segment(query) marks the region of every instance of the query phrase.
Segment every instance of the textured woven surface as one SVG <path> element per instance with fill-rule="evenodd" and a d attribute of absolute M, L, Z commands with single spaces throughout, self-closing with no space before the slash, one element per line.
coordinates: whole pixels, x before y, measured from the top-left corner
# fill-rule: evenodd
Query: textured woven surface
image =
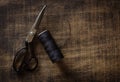
<path fill-rule="evenodd" d="M 0 82 L 120 82 L 120 0 L 1 0 L 0 3 Z M 39 32 L 45 29 L 50 30 L 57 43 L 60 47 L 65 57 L 62 62 L 56 64 L 52 64 L 47 55 L 41 44 L 40 44 L 38 40 L 35 40 L 35 46 L 36 54 L 39 59 L 39 66 L 34 72 L 30 73 L 28 72 L 21 76 L 18 76 L 12 68 L 12 64 L 15 52 L 23 46 L 24 46 L 24 42 L 25 38 L 35 19 L 38 13 L 44 4 L 47 4 L 48 6 L 42 22 L 39 29 Z"/>

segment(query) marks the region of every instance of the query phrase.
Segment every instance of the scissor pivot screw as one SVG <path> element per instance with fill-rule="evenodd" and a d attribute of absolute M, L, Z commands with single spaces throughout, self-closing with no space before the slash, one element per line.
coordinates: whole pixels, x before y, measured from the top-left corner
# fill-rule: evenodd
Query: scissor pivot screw
<path fill-rule="evenodd" d="M 29 32 L 32 34 L 33 34 L 33 32 Z"/>

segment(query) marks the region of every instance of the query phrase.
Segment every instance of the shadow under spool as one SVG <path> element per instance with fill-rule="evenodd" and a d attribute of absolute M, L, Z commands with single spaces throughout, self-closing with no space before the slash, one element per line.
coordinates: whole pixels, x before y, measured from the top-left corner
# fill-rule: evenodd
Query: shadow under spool
<path fill-rule="evenodd" d="M 51 34 L 48 30 L 46 30 L 42 32 L 38 35 L 38 37 L 40 41 L 44 47 L 46 52 L 47 52 L 49 57 L 53 63 L 58 61 L 62 59 L 63 57 L 64 59 L 64 57 L 60 49 L 57 45 L 54 39 Z"/>

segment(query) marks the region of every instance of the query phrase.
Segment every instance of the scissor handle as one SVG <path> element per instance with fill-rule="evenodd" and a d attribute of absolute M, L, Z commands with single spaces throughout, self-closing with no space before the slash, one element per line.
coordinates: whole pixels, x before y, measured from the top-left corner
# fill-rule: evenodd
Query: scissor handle
<path fill-rule="evenodd" d="M 28 54 L 25 58 L 25 60 L 28 60 L 25 62 L 27 66 L 26 67 L 26 68 L 28 71 L 32 71 L 36 69 L 38 65 L 38 60 L 36 56 L 33 48 L 34 48 L 33 43 L 34 42 L 28 43 L 26 41 L 25 45 L 26 44 L 29 56 Z"/>
<path fill-rule="evenodd" d="M 13 62 L 13 66 L 14 70 L 18 73 L 20 73 L 24 70 L 32 71 L 36 69 L 38 65 L 38 60 L 35 55 L 36 54 L 32 54 L 35 52 L 30 51 L 29 53 L 29 51 L 27 47 L 27 46 L 23 48 L 18 51 L 15 55 L 14 61 Z M 31 52 L 33 53 L 30 53 Z"/>
<path fill-rule="evenodd" d="M 30 63 L 26 64 L 25 69 L 29 71 L 32 71 L 36 69 L 38 65 L 38 59 L 36 57 L 32 57 L 29 61 L 29 62 Z"/>
<path fill-rule="evenodd" d="M 13 66 L 14 70 L 18 73 L 22 71 L 23 71 L 24 65 L 25 67 L 24 60 L 25 62 L 24 58 L 25 60 L 25 56 L 27 53 L 26 47 L 23 48 L 18 51 L 17 52 L 15 55 L 13 63 Z"/>

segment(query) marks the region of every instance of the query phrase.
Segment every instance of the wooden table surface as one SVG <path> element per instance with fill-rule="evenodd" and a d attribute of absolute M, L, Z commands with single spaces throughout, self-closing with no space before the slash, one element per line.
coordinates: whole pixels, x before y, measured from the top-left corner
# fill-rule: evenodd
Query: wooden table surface
<path fill-rule="evenodd" d="M 120 0 L 0 0 L 0 82 L 120 82 Z M 35 51 L 36 55 L 39 60 L 39 65 L 37 69 L 33 72 L 27 72 L 21 76 L 16 74 L 12 67 L 13 60 L 16 52 L 24 45 L 25 38 L 29 30 L 34 22 L 36 17 L 38 13 L 41 9 L 44 4 L 48 5 L 47 6 L 46 11 L 41 24 L 38 30 L 38 33 L 46 29 L 50 31 L 61 49 L 63 54 L 65 58 L 60 62 L 53 64 L 48 57 L 43 47 L 40 42 L 36 38 L 35 43 Z"/>

